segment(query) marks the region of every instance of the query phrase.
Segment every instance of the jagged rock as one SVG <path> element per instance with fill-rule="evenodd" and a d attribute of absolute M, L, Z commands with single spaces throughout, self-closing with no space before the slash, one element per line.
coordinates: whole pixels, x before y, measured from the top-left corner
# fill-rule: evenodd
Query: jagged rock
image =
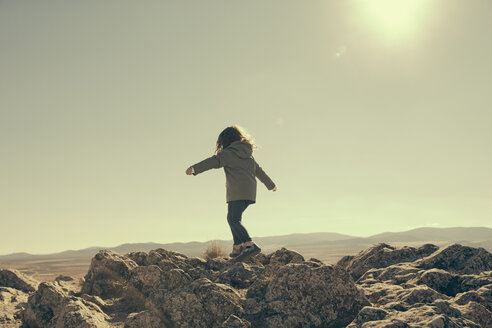
<path fill-rule="evenodd" d="M 44 328 L 48 328 L 95 327 L 101 328 L 109 326 L 105 319 L 109 318 L 96 304 L 74 296 L 69 296 L 58 286 L 51 282 L 42 282 L 39 286 L 37 291 L 30 296 L 25 309 L 20 314 L 25 328 L 35 327 Z"/>
<path fill-rule="evenodd" d="M 453 244 L 436 252 L 433 254 L 419 261 L 417 261 L 416 266 L 423 269 L 442 269 L 453 273 L 466 274 L 478 274 L 481 272 L 492 270 L 492 254 L 487 251 L 483 248 L 476 248 L 465 246 L 458 244 Z"/>
<path fill-rule="evenodd" d="M 80 297 L 85 300 L 93 303 L 100 307 L 103 311 L 108 306 L 104 300 L 97 296 L 85 294 L 82 294 Z"/>
<path fill-rule="evenodd" d="M 401 312 L 399 311 L 389 312 L 386 319 L 395 319 L 405 323 L 412 327 L 430 327 L 434 328 L 443 327 L 441 328 L 450 327 L 459 327 L 480 328 L 479 325 L 465 318 L 455 317 L 442 313 L 438 306 L 430 304 L 413 307 L 407 311 Z"/>
<path fill-rule="evenodd" d="M 386 317 L 388 313 L 386 310 L 374 307 L 366 306 L 357 314 L 357 316 L 348 327 L 360 327 L 365 323 L 371 321 L 377 321 L 382 320 Z"/>
<path fill-rule="evenodd" d="M 58 275 L 55 279 L 55 281 L 73 281 L 74 279 L 75 278 L 65 275 Z"/>
<path fill-rule="evenodd" d="M 276 251 L 273 253 L 268 257 L 269 259 L 268 264 L 271 266 L 280 266 L 285 265 L 291 263 L 300 263 L 304 261 L 304 257 L 300 254 L 292 250 L 289 250 L 285 248 L 281 248 L 281 249 Z"/>
<path fill-rule="evenodd" d="M 346 255 L 348 256 L 344 256 L 339 260 L 338 261 L 336 265 L 346 269 L 351 261 L 356 257 L 353 255 Z"/>
<path fill-rule="evenodd" d="M 420 284 L 424 284 L 443 294 L 450 296 L 455 296 L 456 294 L 477 289 L 485 285 L 492 284 L 492 275 L 483 273 L 479 275 L 460 275 L 440 269 L 431 269 L 429 270 L 421 270 L 414 279 L 409 280 L 409 283 Z"/>
<path fill-rule="evenodd" d="M 124 291 L 126 282 L 129 278 L 131 269 L 132 269 L 138 266 L 134 261 L 113 251 L 107 250 L 100 250 L 93 258 L 88 273 L 86 274 L 84 283 L 81 292 L 84 293 L 99 296 L 104 299 L 116 297 L 120 297 Z"/>
<path fill-rule="evenodd" d="M 459 310 L 463 317 L 469 319 L 474 322 L 484 327 L 492 327 L 492 311 L 490 311 L 484 306 L 474 301 L 470 301 L 465 305 L 459 305 L 455 307 Z"/>
<path fill-rule="evenodd" d="M 374 268 L 369 270 L 362 275 L 357 281 L 357 283 L 364 284 L 383 282 L 389 283 L 397 285 L 404 284 L 413 279 L 417 277 L 423 270 L 416 268 L 410 263 L 399 263 L 401 264 L 396 264 L 383 268 L 376 269 Z"/>
<path fill-rule="evenodd" d="M 431 303 L 439 299 L 447 299 L 447 296 L 439 293 L 433 289 L 426 286 L 416 286 L 418 287 L 406 289 L 396 297 L 407 304 L 411 305 L 419 303 Z"/>
<path fill-rule="evenodd" d="M 488 309 L 492 311 L 492 284 L 481 287 L 477 291 L 477 293 L 482 297 L 485 299 L 485 303 L 483 305 L 487 307 Z"/>
<path fill-rule="evenodd" d="M 221 327 L 224 328 L 247 328 L 251 327 L 251 325 L 247 320 L 243 319 L 231 314 L 227 320 L 225 321 L 224 322 Z"/>
<path fill-rule="evenodd" d="M 159 328 L 166 327 L 165 323 L 161 319 L 158 314 L 153 313 L 147 310 L 143 311 L 129 314 L 126 319 L 124 324 L 124 328 Z"/>
<path fill-rule="evenodd" d="M 238 262 L 227 268 L 217 276 L 217 282 L 224 283 L 229 285 L 235 288 L 247 288 L 256 280 L 257 276 L 256 271 L 260 271 L 265 270 L 263 266 L 259 267 L 246 264 L 247 263 Z"/>
<path fill-rule="evenodd" d="M 22 323 L 18 315 L 19 312 L 22 308 L 28 298 L 28 294 L 20 290 L 10 287 L 0 287 L 0 327 L 5 328 L 16 327 L 20 327 Z"/>
<path fill-rule="evenodd" d="M 492 314 L 490 310 L 492 299 L 492 272 L 487 271 L 490 267 L 490 253 L 482 249 L 469 248 L 458 245 L 452 245 L 421 259 L 411 262 L 394 264 L 383 268 L 372 268 L 368 270 L 358 279 L 357 283 L 363 290 L 368 299 L 372 302 L 374 307 L 386 310 L 388 314 L 381 320 L 368 321 L 361 324 L 354 320 L 351 324 L 352 327 L 393 327 L 396 321 L 405 323 L 410 327 L 492 327 Z"/>
<path fill-rule="evenodd" d="M 352 324 L 349 326 L 347 326 L 351 328 L 354 327 L 361 328 L 359 327 L 368 328 L 410 328 L 410 326 L 406 323 L 400 320 L 396 319 L 392 318 L 394 319 L 383 320 L 371 321 L 364 323 L 361 325 L 356 324 Z"/>
<path fill-rule="evenodd" d="M 265 292 L 246 293 L 250 296 L 261 297 L 249 303 L 245 310 L 247 319 L 255 326 L 280 327 L 296 327 L 300 326 L 317 327 L 341 327 L 352 321 L 362 307 L 370 304 L 357 288 L 346 271 L 338 267 L 324 265 L 316 266 L 308 262 L 301 263 L 290 263 L 279 268 L 275 275 L 265 281 L 266 286 L 261 288 Z M 252 312 L 256 308 L 262 312 Z"/>
<path fill-rule="evenodd" d="M 159 298 L 152 300 L 155 305 L 160 307 L 161 311 L 177 326 L 182 327 L 220 327 L 220 324 L 227 320 L 231 314 L 241 316 L 242 308 L 239 302 L 240 294 L 234 289 L 226 285 L 214 283 L 206 278 L 201 278 L 192 282 L 187 288 L 176 290 L 172 292 L 159 295 Z"/>
<path fill-rule="evenodd" d="M 344 268 L 350 273 L 354 280 L 358 279 L 367 271 L 372 268 L 383 268 L 397 263 L 410 262 L 420 259 L 433 253 L 438 250 L 437 246 L 430 244 L 425 244 L 417 249 L 413 247 L 404 247 L 398 249 L 387 244 L 381 243 L 367 249 L 361 252 L 352 258 L 346 257 L 337 263 L 337 266 L 340 266 Z"/>
<path fill-rule="evenodd" d="M 490 253 L 454 245 L 437 252 L 437 247 L 429 244 L 419 248 L 405 247 L 399 249 L 382 243 L 353 256 L 342 258 L 336 266 L 326 265 L 315 259 L 306 260 L 297 252 L 283 248 L 270 254 L 259 254 L 245 262 L 230 263 L 226 258 L 202 259 L 163 249 L 121 255 L 107 250 L 100 251 L 93 259 L 80 293 L 65 288 L 66 279 L 60 276 L 52 283 L 42 283 L 18 313 L 25 327 L 106 327 L 110 324 L 116 327 L 209 327 L 213 328 L 252 327 L 355 327 L 492 327 L 492 271 L 488 270 Z M 452 261 L 453 254 L 470 265 L 469 269 Z M 0 289 L 0 307 L 7 297 L 14 297 Z M 4 322 L 11 321 L 15 314 L 4 315 Z M 358 278 L 355 284 L 351 276 Z"/>
<path fill-rule="evenodd" d="M 33 278 L 26 275 L 19 271 L 15 269 L 0 269 L 0 286 L 11 287 L 22 291 L 26 293 L 32 292 L 36 290 L 39 284 L 39 282 Z"/>

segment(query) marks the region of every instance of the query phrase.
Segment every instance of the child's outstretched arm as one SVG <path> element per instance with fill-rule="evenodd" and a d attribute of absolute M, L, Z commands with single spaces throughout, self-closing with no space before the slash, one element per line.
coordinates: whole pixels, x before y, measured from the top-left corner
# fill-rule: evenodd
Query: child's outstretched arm
<path fill-rule="evenodd" d="M 229 161 L 230 151 L 225 149 L 215 155 L 214 155 L 198 163 L 193 165 L 187 169 L 186 174 L 191 175 L 191 174 L 196 175 L 205 171 L 209 170 L 213 168 L 218 168 L 226 166 Z"/>
<path fill-rule="evenodd" d="M 255 160 L 256 169 L 255 174 L 258 179 L 266 186 L 268 190 L 272 190 L 275 191 L 276 189 L 276 185 L 258 164 Z"/>

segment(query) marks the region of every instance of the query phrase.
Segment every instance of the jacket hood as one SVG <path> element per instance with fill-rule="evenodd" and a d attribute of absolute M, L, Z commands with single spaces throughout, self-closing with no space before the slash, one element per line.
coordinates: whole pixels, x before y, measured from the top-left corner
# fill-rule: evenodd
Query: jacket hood
<path fill-rule="evenodd" d="M 247 142 L 244 141 L 240 142 L 234 143 L 225 148 L 236 154 L 238 157 L 243 158 L 251 158 L 253 151 L 251 145 Z"/>

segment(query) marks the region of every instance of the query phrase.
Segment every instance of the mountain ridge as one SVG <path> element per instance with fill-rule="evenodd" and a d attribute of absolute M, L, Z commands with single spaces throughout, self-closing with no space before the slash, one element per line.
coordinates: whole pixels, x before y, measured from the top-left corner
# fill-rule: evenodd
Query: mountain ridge
<path fill-rule="evenodd" d="M 429 227 L 422 227 L 399 232 L 385 232 L 366 237 L 359 237 L 331 232 L 296 233 L 276 236 L 254 237 L 255 241 L 266 249 L 271 249 L 281 247 L 301 248 L 305 247 L 309 248 L 327 246 L 359 246 L 382 242 L 420 242 L 427 241 L 450 242 L 469 242 L 476 246 L 483 244 L 487 247 L 492 247 L 492 228 L 484 227 L 451 227 L 447 228 Z M 197 251 L 202 252 L 211 241 L 202 242 L 196 241 L 184 242 L 162 243 L 149 242 L 145 243 L 126 243 L 111 247 L 95 246 L 77 250 L 67 250 L 55 253 L 41 254 L 32 254 L 25 252 L 19 252 L 0 255 L 0 261 L 5 261 L 66 258 L 84 258 L 91 257 L 101 249 L 107 249 L 122 253 L 127 253 L 138 250 L 145 251 L 158 248 L 172 249 L 190 256 L 197 256 Z M 229 247 L 232 240 L 217 240 L 223 247 Z"/>

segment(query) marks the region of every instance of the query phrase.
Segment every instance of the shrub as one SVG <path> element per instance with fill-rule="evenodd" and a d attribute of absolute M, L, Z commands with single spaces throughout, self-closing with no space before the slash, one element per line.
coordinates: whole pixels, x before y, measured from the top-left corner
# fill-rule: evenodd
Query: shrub
<path fill-rule="evenodd" d="M 211 259 L 219 257 L 224 257 L 226 256 L 226 252 L 219 241 L 212 241 L 208 246 L 204 253 L 204 258 L 207 259 Z"/>

